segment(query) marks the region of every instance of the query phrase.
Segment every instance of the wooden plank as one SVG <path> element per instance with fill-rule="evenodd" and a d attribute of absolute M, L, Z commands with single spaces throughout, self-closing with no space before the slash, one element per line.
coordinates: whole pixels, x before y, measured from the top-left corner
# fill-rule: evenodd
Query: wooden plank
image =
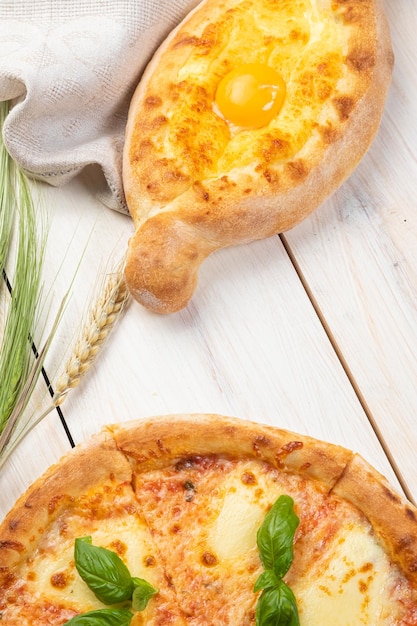
<path fill-rule="evenodd" d="M 416 210 L 417 146 L 416 106 L 417 92 L 417 70 L 414 62 L 415 30 L 417 23 L 417 7 L 415 3 L 402 4 L 400 12 L 393 4 L 387 4 L 396 59 L 393 81 L 380 131 L 368 154 L 349 181 L 310 219 L 285 235 L 286 241 L 339 350 L 343 355 L 358 393 L 362 395 L 381 438 L 389 448 L 398 467 L 412 494 L 417 498 L 417 428 L 415 424 L 417 401 L 417 223 Z"/>

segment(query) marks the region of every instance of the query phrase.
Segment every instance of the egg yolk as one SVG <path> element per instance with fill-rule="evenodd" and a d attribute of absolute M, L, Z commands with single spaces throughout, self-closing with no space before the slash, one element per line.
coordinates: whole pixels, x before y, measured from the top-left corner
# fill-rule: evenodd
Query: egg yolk
<path fill-rule="evenodd" d="M 223 77 L 218 86 L 215 97 L 215 102 L 222 116 L 231 123 L 240 127 L 249 128 L 258 128 L 267 125 L 279 112 L 282 107 L 285 98 L 286 88 L 283 78 L 276 70 L 267 65 L 259 63 L 251 63 L 239 66 Z"/>

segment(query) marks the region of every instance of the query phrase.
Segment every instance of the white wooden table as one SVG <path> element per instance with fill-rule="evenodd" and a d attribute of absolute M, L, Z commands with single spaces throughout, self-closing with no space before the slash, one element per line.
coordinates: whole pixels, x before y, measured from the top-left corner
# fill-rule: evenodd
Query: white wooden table
<path fill-rule="evenodd" d="M 76 444 L 108 423 L 164 413 L 215 412 L 272 424 L 346 446 L 360 453 L 411 499 L 417 500 L 417 61 L 415 40 L 417 29 L 417 5 L 413 0 L 385 1 L 390 22 L 396 59 L 393 81 L 380 131 L 368 154 L 348 182 L 309 219 L 283 236 L 216 253 L 203 264 L 196 294 L 187 309 L 170 316 L 156 316 L 135 303 L 130 305 L 95 365 L 78 389 L 72 391 L 62 408 L 69 434 Z M 129 218 L 104 208 L 94 196 L 96 183 L 88 172 L 62 189 L 41 188 L 51 219 L 45 278 L 57 300 L 62 297 L 82 256 L 71 300 L 45 367 L 53 379 L 85 310 L 99 273 L 122 255 L 133 227 Z M 30 433 L 0 472 L 0 519 L 24 489 L 72 445 L 57 413 L 53 412 Z"/>

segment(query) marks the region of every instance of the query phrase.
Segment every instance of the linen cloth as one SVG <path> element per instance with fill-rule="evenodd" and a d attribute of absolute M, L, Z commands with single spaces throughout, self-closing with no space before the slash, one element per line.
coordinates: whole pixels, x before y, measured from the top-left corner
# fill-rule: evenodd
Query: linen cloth
<path fill-rule="evenodd" d="M 28 174 L 56 186 L 64 184 L 90 164 L 98 164 L 104 174 L 107 190 L 101 200 L 110 207 L 127 213 L 121 177 L 122 152 L 126 119 L 130 99 L 144 69 L 157 47 L 199 0 L 0 0 L 0 101 L 12 100 L 12 108 L 6 119 L 3 130 L 4 142 L 11 155 Z"/>

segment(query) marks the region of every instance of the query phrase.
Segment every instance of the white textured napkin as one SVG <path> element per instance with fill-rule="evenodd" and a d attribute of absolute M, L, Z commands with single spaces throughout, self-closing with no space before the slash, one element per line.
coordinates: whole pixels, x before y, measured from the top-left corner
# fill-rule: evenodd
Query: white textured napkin
<path fill-rule="evenodd" d="M 111 207 L 126 212 L 121 179 L 121 159 L 127 111 L 131 96 L 150 57 L 169 32 L 197 4 L 199 0 L 0 0 L 0 101 L 13 100 L 13 107 L 6 120 L 3 131 L 4 141 L 10 153 L 24 170 L 35 177 L 55 185 L 63 185 L 89 164 L 100 164 L 110 192 L 102 200 Z"/>

